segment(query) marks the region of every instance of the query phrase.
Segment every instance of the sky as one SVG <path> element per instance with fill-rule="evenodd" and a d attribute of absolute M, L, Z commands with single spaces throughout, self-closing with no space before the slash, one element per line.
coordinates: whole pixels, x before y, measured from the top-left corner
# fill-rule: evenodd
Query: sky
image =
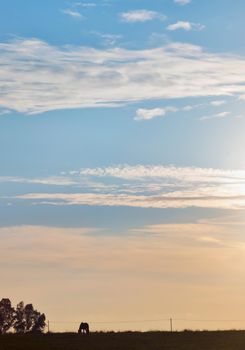
<path fill-rule="evenodd" d="M 41 0 L 9 0 L 0 2 L 0 253 L 1 297 L 9 297 L 15 305 L 21 300 L 31 303 L 47 316 L 53 331 L 76 330 L 80 321 L 90 322 L 92 330 L 126 330 L 169 329 L 169 317 L 174 319 L 174 329 L 213 329 L 244 328 L 245 290 L 244 274 L 245 270 L 245 163 L 244 159 L 245 139 L 245 47 L 244 0 L 202 0 Z"/>

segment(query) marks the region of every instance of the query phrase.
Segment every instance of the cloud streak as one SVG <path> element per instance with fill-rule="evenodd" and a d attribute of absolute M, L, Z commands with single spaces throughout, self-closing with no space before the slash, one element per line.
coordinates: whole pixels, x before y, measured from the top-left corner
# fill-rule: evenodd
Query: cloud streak
<path fill-rule="evenodd" d="M 178 110 L 177 108 L 169 106 L 169 107 L 162 108 L 146 109 L 138 109 L 136 112 L 135 120 L 148 120 L 152 119 L 156 117 L 163 117 L 169 112 L 177 112 Z"/>
<path fill-rule="evenodd" d="M 232 171 L 219 169 L 197 168 L 179 168 L 171 166 L 167 167 L 161 166 L 126 166 L 102 168 L 86 168 L 76 172 L 74 171 L 61 177 L 34 180 L 22 179 L 23 183 L 31 183 L 37 185 L 37 191 L 30 193 L 27 192 L 20 195 L 4 197 L 8 202 L 13 200 L 22 201 L 28 201 L 36 205 L 44 205 L 69 206 L 73 205 L 84 206 L 123 206 L 145 208 L 181 208 L 194 207 L 228 209 L 245 209 L 245 171 L 241 170 Z M 54 191 L 50 192 L 42 187 L 42 191 L 40 191 L 40 185 L 45 186 L 53 184 L 71 187 L 71 190 L 66 190 L 65 193 Z M 18 181 L 14 178 L 6 178 L 5 181 Z"/>
<path fill-rule="evenodd" d="M 152 208 L 158 209 L 175 208 L 183 208 L 194 207 L 205 208 L 228 209 L 245 209 L 245 195 L 241 195 L 236 193 L 225 195 L 213 194 L 215 188 L 211 187 L 204 190 L 200 189 L 195 191 L 176 191 L 175 193 L 160 195 L 146 195 L 115 194 L 75 193 L 77 194 L 51 193 L 34 193 L 16 196 L 15 199 L 30 200 L 37 205 L 39 204 L 55 206 L 97 206 L 120 207 L 125 207 Z"/>
<path fill-rule="evenodd" d="M 241 234 L 244 230 L 244 221 L 237 225 L 237 219 L 235 216 L 230 224 L 206 221 L 181 224 L 163 224 L 139 227 L 121 235 L 93 234 L 93 228 L 66 228 L 28 225 L 22 226 L 0 227 L 1 246 L 0 263 L 0 270 L 2 286 L 5 295 L 10 295 L 17 303 L 20 295 L 28 294 L 35 304 L 45 307 L 45 312 L 54 320 L 63 320 L 66 314 L 65 321 L 78 320 L 83 312 L 96 331 L 98 326 L 93 324 L 94 320 L 99 321 L 115 321 L 115 328 L 128 329 L 128 324 L 118 325 L 116 321 L 137 319 L 160 319 L 164 316 L 159 314 L 159 304 L 163 304 L 166 315 L 174 312 L 184 318 L 189 310 L 194 310 L 197 319 L 207 318 L 212 319 L 213 308 L 207 316 L 206 312 L 212 302 L 221 319 L 225 319 L 230 310 L 229 305 L 235 302 L 236 309 L 241 311 L 237 318 L 243 319 L 243 310 L 240 306 L 244 296 L 244 273 L 245 253 L 244 238 Z M 51 323 L 54 331 L 61 331 L 66 327 L 73 332 L 75 326 Z M 218 311 L 221 292 L 224 304 L 229 306 Z M 175 300 L 184 299 L 184 307 L 180 315 L 179 304 Z M 153 325 L 161 329 L 163 325 L 162 321 Z M 149 329 L 149 324 L 141 325 L 139 329 Z M 197 302 L 190 291 L 199 295 Z M 15 282 L 20 280 L 21 282 L 17 290 Z M 234 300 L 232 291 L 239 293 Z M 178 327 L 185 328 L 186 321 Z M 220 327 L 214 323 L 213 328 Z M 200 299 L 206 302 L 200 303 Z"/>
<path fill-rule="evenodd" d="M 100 38 L 101 38 L 105 45 L 109 46 L 110 45 L 114 45 L 120 40 L 124 37 L 123 36 L 118 34 L 104 33 L 93 31 L 92 30 L 91 34 Z"/>
<path fill-rule="evenodd" d="M 35 178 L 13 177 L 7 176 L 4 177 L 0 176 L 0 183 L 12 183 L 29 184 L 33 184 L 51 186 L 67 186 L 74 185 L 77 183 L 74 179 L 67 177 L 58 176 L 58 177 Z"/>
<path fill-rule="evenodd" d="M 205 26 L 199 23 L 193 23 L 186 21 L 179 21 L 173 24 L 170 24 L 167 28 L 167 30 L 171 31 L 175 31 L 181 29 L 186 30 L 184 31 L 198 30 L 202 30 L 206 27 Z"/>
<path fill-rule="evenodd" d="M 63 12 L 61 13 L 63 13 L 71 17 L 78 19 L 84 19 L 84 16 L 82 14 L 75 10 L 69 9 L 65 9 L 61 11 Z"/>
<path fill-rule="evenodd" d="M 228 182 L 236 180 L 240 180 L 245 181 L 245 170 L 229 170 L 209 168 L 189 167 L 161 166 L 162 165 L 151 166 L 139 165 L 133 166 L 123 165 L 115 167 L 95 168 L 87 168 L 81 169 L 78 173 L 81 175 L 85 175 L 103 177 L 112 177 L 130 180 L 151 178 L 156 179 L 164 179 L 173 178 L 177 180 L 181 180 L 193 182 L 224 182 Z"/>
<path fill-rule="evenodd" d="M 192 0 L 174 0 L 174 2 L 180 5 L 186 5 L 190 3 L 191 3 Z"/>
<path fill-rule="evenodd" d="M 225 118 L 231 114 L 231 113 L 227 111 L 223 111 L 225 112 L 221 112 L 213 115 L 208 116 L 204 116 L 199 119 L 202 121 L 204 121 L 212 119 L 221 119 Z"/>
<path fill-rule="evenodd" d="M 211 101 L 211 103 L 210 104 L 215 107 L 218 107 L 223 105 L 227 103 L 227 101 L 223 100 L 214 100 L 216 101 Z"/>
<path fill-rule="evenodd" d="M 126 12 L 121 13 L 120 16 L 122 21 L 130 23 L 143 22 L 151 21 L 155 19 L 164 20 L 166 19 L 166 16 L 158 12 L 142 9 L 140 10 L 134 10 Z"/>
<path fill-rule="evenodd" d="M 226 54 L 214 54 L 203 51 L 200 47 L 187 44 L 176 43 L 153 49 L 145 50 L 132 50 L 117 48 L 102 50 L 84 47 L 57 47 L 36 39 L 29 39 L 0 44 L 0 86 L 1 92 L 0 105 L 3 109 L 7 109 L 29 114 L 33 114 L 62 109 L 97 107 L 113 107 L 130 103 L 158 99 L 165 99 L 207 96 L 241 95 L 245 94 L 245 58 Z"/>

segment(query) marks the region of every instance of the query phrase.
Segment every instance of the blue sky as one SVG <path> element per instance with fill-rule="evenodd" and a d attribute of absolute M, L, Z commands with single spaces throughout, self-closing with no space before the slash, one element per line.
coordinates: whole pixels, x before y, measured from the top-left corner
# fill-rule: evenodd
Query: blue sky
<path fill-rule="evenodd" d="M 169 305 L 163 302 L 161 308 L 166 314 L 189 319 L 212 318 L 216 311 L 224 318 L 230 315 L 229 306 L 236 300 L 233 319 L 240 318 L 241 297 L 245 287 L 242 280 L 244 257 L 244 238 L 245 174 L 244 159 L 245 53 L 242 39 L 245 33 L 244 17 L 245 1 L 217 0 L 153 0 L 50 1 L 10 0 L 0 4 L 0 232 L 2 255 L 0 259 L 5 282 L 4 293 L 15 301 L 29 297 L 54 319 L 62 318 L 68 312 L 67 328 L 71 329 L 71 322 L 84 312 L 90 322 L 120 319 L 146 319 L 163 318 L 158 308 L 162 293 L 173 297 Z M 12 284 L 21 266 L 25 275 L 29 276 L 29 287 Z M 73 297 L 73 314 L 69 315 L 70 306 L 66 298 L 68 291 Z M 63 288 L 59 301 L 65 306 L 59 310 L 54 296 Z M 129 291 L 123 304 L 118 303 L 125 288 Z M 225 290 L 221 307 L 217 298 L 220 289 Z M 201 294 L 199 302 L 191 303 L 197 291 Z M 230 285 L 235 281 L 240 288 L 231 292 Z M 60 275 L 59 281 L 51 283 L 53 273 Z M 238 256 L 236 264 L 230 265 L 234 255 Z M 161 326 L 145 324 L 144 329 Z M 111 302 L 114 308 L 105 315 Z M 175 297 L 180 300 L 178 308 L 174 302 Z M 111 281 L 116 289 L 108 287 Z M 35 280 L 38 271 L 40 281 Z M 51 281 L 45 288 L 45 280 Z M 179 327 L 191 327 L 180 323 Z"/>

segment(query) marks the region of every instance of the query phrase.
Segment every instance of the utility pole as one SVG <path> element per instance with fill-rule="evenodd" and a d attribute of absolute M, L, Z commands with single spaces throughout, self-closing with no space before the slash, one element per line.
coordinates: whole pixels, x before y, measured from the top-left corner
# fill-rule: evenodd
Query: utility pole
<path fill-rule="evenodd" d="M 170 320 L 170 331 L 173 332 L 173 321 L 171 317 Z"/>

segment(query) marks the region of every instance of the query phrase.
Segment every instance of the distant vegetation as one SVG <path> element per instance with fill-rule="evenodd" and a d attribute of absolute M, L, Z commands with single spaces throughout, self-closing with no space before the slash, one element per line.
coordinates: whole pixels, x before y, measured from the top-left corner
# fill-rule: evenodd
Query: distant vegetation
<path fill-rule="evenodd" d="M 245 331 L 194 331 L 188 330 L 181 332 L 163 332 L 158 331 L 146 332 L 93 332 L 88 335 L 72 333 L 52 333 L 42 334 L 45 327 L 45 315 L 34 309 L 32 304 L 25 304 L 21 302 L 14 308 L 9 299 L 5 298 L 0 301 L 0 350 L 99 350 L 245 350 Z M 81 325 L 87 324 L 83 322 Z"/>
<path fill-rule="evenodd" d="M 10 299 L 4 297 L 0 302 L 0 334 L 4 334 L 11 330 L 13 330 L 17 333 L 42 332 L 46 326 L 45 319 L 45 315 L 35 310 L 32 304 L 28 304 L 24 305 L 22 301 L 16 305 L 16 309 L 12 305 Z"/>

